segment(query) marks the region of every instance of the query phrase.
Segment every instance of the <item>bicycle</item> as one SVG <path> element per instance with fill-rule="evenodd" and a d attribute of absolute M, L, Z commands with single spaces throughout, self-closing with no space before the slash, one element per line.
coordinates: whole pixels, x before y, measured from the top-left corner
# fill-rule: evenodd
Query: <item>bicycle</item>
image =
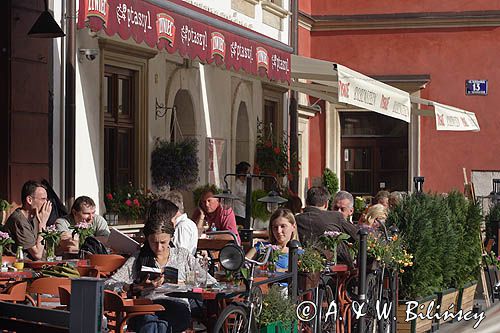
<path fill-rule="evenodd" d="M 235 296 L 241 296 L 241 300 L 231 302 L 221 313 L 215 324 L 213 332 L 218 333 L 248 333 L 257 331 L 257 326 L 255 318 L 258 317 L 262 308 L 262 302 L 263 296 L 259 284 L 278 282 L 292 277 L 291 273 L 283 273 L 276 277 L 270 278 L 260 282 L 256 285 L 254 282 L 254 275 L 255 267 L 265 265 L 268 261 L 272 249 L 268 248 L 262 261 L 258 261 L 246 258 L 240 246 L 236 244 L 228 244 L 220 251 L 219 260 L 223 268 L 230 271 L 238 271 L 244 263 L 249 264 L 249 271 L 248 278 L 244 279 L 245 283 L 245 291 L 235 294 Z M 217 231 L 210 234 L 229 234 L 225 231 Z"/>

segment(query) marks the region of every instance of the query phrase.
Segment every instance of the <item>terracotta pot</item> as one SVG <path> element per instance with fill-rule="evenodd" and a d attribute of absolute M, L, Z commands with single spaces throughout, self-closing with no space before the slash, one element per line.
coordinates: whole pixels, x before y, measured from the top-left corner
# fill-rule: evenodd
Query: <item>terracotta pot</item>
<path fill-rule="evenodd" d="M 310 273 L 299 272 L 298 275 L 298 286 L 299 290 L 308 290 L 316 288 L 318 286 L 320 279 L 320 272 Z"/>

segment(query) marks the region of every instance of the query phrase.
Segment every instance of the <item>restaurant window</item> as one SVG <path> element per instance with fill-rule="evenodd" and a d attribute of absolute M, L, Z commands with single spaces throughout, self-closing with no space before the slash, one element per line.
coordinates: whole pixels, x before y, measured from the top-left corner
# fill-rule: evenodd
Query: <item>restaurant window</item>
<path fill-rule="evenodd" d="M 130 182 L 135 184 L 134 173 L 135 149 L 134 151 L 135 141 L 137 106 L 135 97 L 136 81 L 136 72 L 131 70 L 112 66 L 105 66 L 105 71 L 103 81 L 103 100 L 104 122 L 104 183 L 106 189 L 115 189 L 126 185 Z"/>
<path fill-rule="evenodd" d="M 408 191 L 408 125 L 403 121 L 371 112 L 341 112 L 340 116 L 341 126 L 341 154 L 342 188 L 356 195 L 373 195 L 381 189 L 403 191 Z"/>

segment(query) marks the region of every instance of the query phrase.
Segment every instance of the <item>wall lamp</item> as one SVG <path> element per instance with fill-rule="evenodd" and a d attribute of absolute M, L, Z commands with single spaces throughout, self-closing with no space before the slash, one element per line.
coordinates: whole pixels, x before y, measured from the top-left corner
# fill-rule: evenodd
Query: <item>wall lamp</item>
<path fill-rule="evenodd" d="M 176 112 L 176 107 L 175 105 L 171 107 L 166 107 L 163 103 L 159 103 L 156 97 L 155 99 L 155 120 L 157 120 L 157 119 L 165 116 L 167 112 L 167 111 L 171 110 L 174 112 Z"/>
<path fill-rule="evenodd" d="M 422 194 L 423 193 L 423 189 L 424 177 L 422 176 L 417 176 L 413 178 L 416 193 Z"/>
<path fill-rule="evenodd" d="M 44 0 L 44 6 L 45 10 L 41 14 L 33 25 L 28 33 L 28 36 L 34 38 L 53 38 L 64 37 L 65 34 L 60 27 L 56 22 L 51 14 L 48 9 L 48 0 Z"/>

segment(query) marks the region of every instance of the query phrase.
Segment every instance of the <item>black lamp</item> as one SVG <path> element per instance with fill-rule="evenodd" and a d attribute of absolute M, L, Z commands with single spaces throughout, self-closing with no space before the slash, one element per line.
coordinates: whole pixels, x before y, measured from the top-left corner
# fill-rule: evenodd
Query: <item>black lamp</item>
<path fill-rule="evenodd" d="M 231 192 L 227 187 L 227 183 L 226 185 L 226 189 L 224 189 L 222 193 L 216 194 L 215 193 L 214 197 L 219 199 L 220 200 L 220 204 L 222 205 L 224 209 L 233 208 L 233 204 L 234 200 L 239 200 L 241 199 L 237 196 L 231 193 Z"/>
<path fill-rule="evenodd" d="M 413 178 L 416 193 L 423 193 L 423 189 L 424 177 L 422 176 L 417 176 Z"/>
<path fill-rule="evenodd" d="M 43 11 L 28 33 L 28 36 L 35 38 L 53 38 L 64 37 L 65 34 L 57 23 L 54 19 L 52 15 L 48 10 L 48 5 L 47 0 L 44 1 L 45 7 L 45 11 Z"/>
<path fill-rule="evenodd" d="M 268 193 L 268 195 L 257 200 L 260 202 L 266 203 L 267 205 L 267 210 L 271 213 L 272 213 L 278 209 L 279 205 L 288 201 L 288 200 L 280 196 L 279 197 L 279 193 L 273 190 Z"/>

